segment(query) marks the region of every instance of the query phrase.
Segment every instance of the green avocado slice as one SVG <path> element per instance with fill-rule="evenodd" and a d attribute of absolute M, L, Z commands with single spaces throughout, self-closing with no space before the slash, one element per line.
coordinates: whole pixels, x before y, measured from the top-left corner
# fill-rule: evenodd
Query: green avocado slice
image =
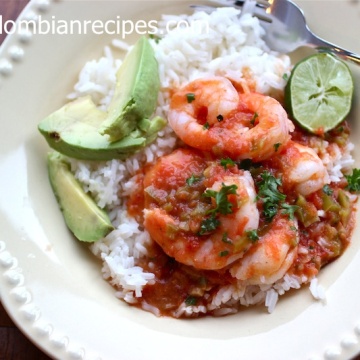
<path fill-rule="evenodd" d="M 85 193 L 80 184 L 71 172 L 68 164 L 62 155 L 56 152 L 52 152 L 48 154 L 48 168 L 49 178 L 52 188 L 64 217 L 65 223 L 78 240 L 86 242 L 94 242 L 104 237 L 111 232 L 114 228 L 107 214 L 104 210 L 100 209 L 91 197 Z"/>
<path fill-rule="evenodd" d="M 106 117 L 106 113 L 97 108 L 89 96 L 85 96 L 66 104 L 62 107 L 48 116 L 39 123 L 38 128 L 41 133 L 45 138 L 51 148 L 63 154 L 73 158 L 89 160 L 97 160 L 124 159 L 128 157 L 129 153 L 133 153 L 139 150 L 156 139 L 157 133 L 160 130 L 166 125 L 166 121 L 162 118 L 156 116 L 153 120 L 143 119 L 138 122 L 138 127 L 125 137 L 116 142 L 110 143 L 107 136 L 99 134 L 99 128 Z"/>
<path fill-rule="evenodd" d="M 113 97 L 108 108 L 108 115 L 99 130 L 100 134 L 104 135 L 107 134 L 111 142 L 117 141 L 123 138 L 136 128 L 138 121 L 151 116 L 156 108 L 158 94 L 160 87 L 160 82 L 158 70 L 158 64 L 152 47 L 147 38 L 143 35 L 137 42 L 125 58 L 117 73 L 116 85 Z"/>

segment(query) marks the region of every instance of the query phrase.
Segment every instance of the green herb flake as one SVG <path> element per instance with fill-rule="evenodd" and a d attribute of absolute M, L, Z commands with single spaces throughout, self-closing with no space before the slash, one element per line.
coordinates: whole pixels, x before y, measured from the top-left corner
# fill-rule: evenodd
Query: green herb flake
<path fill-rule="evenodd" d="M 276 215 L 278 211 L 278 207 L 277 204 L 269 203 L 270 202 L 265 202 L 264 204 L 263 213 L 265 217 L 266 221 L 270 222 Z"/>
<path fill-rule="evenodd" d="M 288 215 L 290 220 L 293 220 L 295 217 L 295 213 L 300 207 L 296 205 L 291 205 L 287 203 L 283 203 L 281 206 L 283 210 L 282 213 Z"/>
<path fill-rule="evenodd" d="M 188 93 L 186 94 L 187 102 L 190 103 L 195 100 L 195 94 L 193 93 Z"/>
<path fill-rule="evenodd" d="M 219 254 L 220 257 L 223 257 L 228 255 L 229 253 L 229 251 L 227 250 L 223 250 L 225 251 L 221 251 Z"/>
<path fill-rule="evenodd" d="M 206 286 L 208 282 L 206 277 L 202 276 L 201 276 L 198 281 L 199 286 L 204 287 Z"/>
<path fill-rule="evenodd" d="M 225 158 L 220 160 L 220 165 L 224 167 L 225 171 L 226 170 L 228 166 L 233 166 L 237 164 L 232 160 L 229 158 Z"/>
<path fill-rule="evenodd" d="M 277 187 L 282 185 L 281 179 L 275 177 L 268 171 L 264 171 L 261 175 L 262 180 L 258 182 L 258 191 L 257 198 L 262 200 L 263 204 L 263 213 L 267 221 L 271 221 L 272 219 L 277 213 L 279 205 L 286 199 L 286 195 L 281 193 Z"/>
<path fill-rule="evenodd" d="M 232 242 L 228 237 L 228 233 L 226 232 L 224 232 L 222 236 L 222 241 L 227 244 L 233 244 Z"/>
<path fill-rule="evenodd" d="M 284 73 L 282 77 L 283 79 L 283 80 L 287 81 L 289 79 L 289 75 L 286 73 Z"/>
<path fill-rule="evenodd" d="M 258 117 L 258 114 L 255 112 L 251 120 L 250 119 L 250 123 L 253 127 L 255 124 L 255 122 Z"/>
<path fill-rule="evenodd" d="M 213 231 L 217 229 L 220 225 L 220 220 L 215 217 L 219 214 L 227 215 L 233 213 L 232 208 L 233 204 L 227 200 L 227 196 L 231 194 L 236 194 L 237 185 L 226 185 L 223 183 L 220 191 L 210 190 L 212 189 L 206 190 L 203 194 L 203 196 L 209 198 L 214 198 L 216 204 L 215 208 L 208 210 L 206 214 L 211 216 L 202 220 L 200 228 L 198 235 L 204 235 Z"/>
<path fill-rule="evenodd" d="M 275 142 L 274 147 L 276 153 L 281 145 L 281 143 L 276 143 Z"/>
<path fill-rule="evenodd" d="M 201 221 L 200 229 L 198 235 L 204 235 L 212 232 L 217 229 L 220 225 L 220 221 L 213 215 L 212 216 Z"/>
<path fill-rule="evenodd" d="M 192 176 L 186 179 L 186 184 L 189 186 L 193 186 L 195 183 L 200 181 L 201 180 L 201 176 L 190 175 Z"/>
<path fill-rule="evenodd" d="M 243 159 L 245 160 L 241 160 L 239 164 L 239 168 L 245 170 L 249 170 L 254 164 L 252 160 L 250 159 Z"/>
<path fill-rule="evenodd" d="M 246 233 L 247 237 L 253 242 L 255 242 L 259 240 L 259 237 L 256 229 L 251 229 L 253 230 L 247 230 Z"/>
<path fill-rule="evenodd" d="M 360 190 L 360 169 L 354 168 L 352 174 L 350 175 L 345 175 L 345 177 L 347 181 L 348 182 L 347 189 L 352 192 L 359 192 Z"/>
<path fill-rule="evenodd" d="M 154 34 L 150 34 L 149 37 L 149 38 L 154 40 L 157 45 L 161 39 L 162 38 Z"/>
<path fill-rule="evenodd" d="M 282 182 L 280 178 L 277 178 L 272 175 L 269 171 L 264 171 L 261 175 L 261 179 L 262 179 L 258 184 L 259 188 L 258 195 L 263 201 L 269 201 L 275 203 L 279 203 L 280 201 L 284 201 L 286 197 L 287 196 L 283 194 L 278 190 L 278 186 L 282 186 Z"/>
<path fill-rule="evenodd" d="M 223 121 L 223 117 L 220 113 L 217 117 L 217 119 L 219 122 Z"/>
<path fill-rule="evenodd" d="M 207 130 L 208 129 L 210 128 L 210 125 L 207 121 L 203 126 L 203 128 Z"/>
<path fill-rule="evenodd" d="M 193 306 L 197 304 L 197 300 L 199 300 L 195 297 L 190 295 L 185 299 L 185 304 L 188 306 Z"/>
<path fill-rule="evenodd" d="M 322 190 L 325 194 L 330 196 L 331 195 L 333 194 L 333 189 L 331 189 L 331 187 L 327 184 L 323 186 Z"/>
<path fill-rule="evenodd" d="M 214 214 L 219 213 L 225 215 L 233 213 L 232 209 L 233 203 L 229 202 L 227 196 L 231 194 L 236 194 L 237 187 L 235 184 L 231 185 L 225 185 L 223 182 L 220 191 L 211 190 L 206 190 L 203 194 L 203 196 L 207 197 L 214 198 L 216 203 L 216 207 L 215 208 L 208 211 L 208 214 Z"/>

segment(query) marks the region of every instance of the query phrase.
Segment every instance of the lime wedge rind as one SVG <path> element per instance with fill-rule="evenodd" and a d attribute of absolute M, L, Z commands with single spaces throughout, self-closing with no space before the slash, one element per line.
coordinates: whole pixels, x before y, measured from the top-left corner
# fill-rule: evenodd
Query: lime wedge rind
<path fill-rule="evenodd" d="M 332 55 L 325 53 L 319 53 L 308 57 L 297 64 L 292 71 L 291 75 L 285 90 L 285 105 L 287 110 L 296 122 L 302 127 L 313 133 L 319 134 L 330 130 L 334 128 L 344 120 L 351 110 L 354 85 L 351 73 L 349 68 L 344 62 Z"/>

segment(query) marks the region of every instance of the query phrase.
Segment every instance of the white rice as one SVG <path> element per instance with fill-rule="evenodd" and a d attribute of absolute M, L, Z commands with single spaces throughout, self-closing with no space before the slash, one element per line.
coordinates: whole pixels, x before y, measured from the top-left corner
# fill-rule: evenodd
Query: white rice
<path fill-rule="evenodd" d="M 172 32 L 158 42 L 152 42 L 159 65 L 162 90 L 159 96 L 159 104 L 157 114 L 167 116 L 168 89 L 178 87 L 189 81 L 209 74 L 224 75 L 240 83 L 246 71 L 250 71 L 256 83 L 256 91 L 267 94 L 283 90 L 285 83 L 283 76 L 291 71 L 290 57 L 269 51 L 261 37 L 264 33 L 257 19 L 246 14 L 239 19 L 239 11 L 232 8 L 222 8 L 210 14 L 199 12 L 190 16 L 189 21 L 202 19 L 210 24 L 210 32 L 195 36 L 186 32 Z M 90 250 L 103 261 L 102 273 L 105 278 L 118 289 L 117 296 L 130 303 L 136 302 L 136 298 L 141 296 L 143 286 L 154 282 L 154 274 L 145 272 L 136 264 L 136 260 L 147 255 L 146 245 L 151 242 L 149 235 L 136 220 L 128 215 L 125 206 L 126 200 L 136 185 L 136 171 L 146 163 L 153 162 L 159 157 L 170 152 L 176 144 L 176 139 L 171 129 L 167 127 L 159 132 L 157 140 L 143 151 L 130 156 L 124 161 L 114 160 L 97 163 L 71 159 L 71 167 L 77 179 L 83 184 L 84 190 L 92 195 L 101 208 L 106 208 L 116 229 L 105 238 L 92 245 Z M 214 296 L 207 307 L 181 305 L 174 316 L 179 316 L 214 311 L 214 315 L 223 315 L 235 312 L 233 304 L 239 303 L 245 306 L 262 303 L 272 312 L 280 295 L 292 288 L 297 289 L 310 279 L 286 276 L 272 285 L 256 286 L 243 284 L 223 286 Z M 105 109 L 113 93 L 116 71 L 122 61 L 113 58 L 110 48 L 106 47 L 104 57 L 88 62 L 84 67 L 74 88 L 74 92 L 69 95 L 69 100 L 89 94 L 101 109 Z M 332 179 L 340 179 L 342 175 L 342 168 L 352 165 L 352 156 L 338 154 L 335 148 L 333 157 L 324 154 L 324 161 L 329 169 L 332 169 Z M 320 299 L 325 295 L 314 279 L 310 288 L 315 298 Z M 114 40 L 112 45 L 128 51 L 128 45 L 119 40 Z M 147 304 L 142 305 L 158 316 L 160 311 Z M 170 17 L 176 20 L 183 19 L 186 15 L 178 17 Z M 163 26 L 168 19 L 164 15 Z"/>
<path fill-rule="evenodd" d="M 312 295 L 313 295 L 315 299 L 320 300 L 324 302 L 326 298 L 325 297 L 325 290 L 323 286 L 318 283 L 318 279 L 316 278 L 315 278 L 311 280 L 310 285 L 310 291 Z"/>
<path fill-rule="evenodd" d="M 354 148 L 354 144 L 350 142 L 346 145 L 345 149 L 340 149 L 339 145 L 335 143 L 329 144 L 329 142 L 318 137 L 312 137 L 310 141 L 310 146 L 315 150 L 327 169 L 329 176 L 331 182 L 338 182 L 344 177 L 344 173 L 349 173 L 353 166 L 355 161 L 351 154 Z"/>
<path fill-rule="evenodd" d="M 112 97 L 116 80 L 116 72 L 122 61 L 118 59 L 114 59 L 111 51 L 109 47 L 105 47 L 104 51 L 105 55 L 98 60 L 93 60 L 86 63 L 79 75 L 78 81 L 74 87 L 74 91 L 66 97 L 70 100 L 86 95 L 90 95 L 95 104 L 97 104 L 100 109 L 105 110 Z"/>
<path fill-rule="evenodd" d="M 189 81 L 209 74 L 224 75 L 238 82 L 243 77 L 245 69 L 251 69 L 252 75 L 256 82 L 256 92 L 267 93 L 274 89 L 282 90 L 285 84 L 283 77 L 284 73 L 289 73 L 290 67 L 290 60 L 288 56 L 276 54 L 270 51 L 261 37 L 265 33 L 258 20 L 249 14 L 245 14 L 239 18 L 240 11 L 233 8 L 220 8 L 215 12 L 208 14 L 199 11 L 187 18 L 190 24 L 196 21 L 209 24 L 209 31 L 195 36 L 193 32 L 180 30 L 172 32 L 160 41 L 154 45 L 159 65 L 161 82 L 164 88 L 178 87 Z M 164 30 L 169 17 L 165 16 L 161 24 Z M 177 22 L 185 17 L 171 16 L 171 20 Z"/>

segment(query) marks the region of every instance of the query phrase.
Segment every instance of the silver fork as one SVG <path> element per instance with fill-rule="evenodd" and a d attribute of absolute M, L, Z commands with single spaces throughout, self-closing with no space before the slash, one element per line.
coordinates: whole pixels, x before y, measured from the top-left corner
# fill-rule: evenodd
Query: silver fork
<path fill-rule="evenodd" d="M 273 0 L 271 4 L 266 1 L 245 0 L 245 3 L 255 3 L 254 15 L 258 17 L 262 21 L 262 25 L 266 31 L 264 39 L 269 47 L 273 50 L 286 53 L 291 52 L 302 46 L 309 46 L 319 51 L 326 51 L 334 54 L 345 60 L 348 60 L 360 65 L 360 56 L 322 39 L 314 34 L 309 28 L 306 23 L 305 17 L 303 12 L 296 4 L 289 0 Z"/>
<path fill-rule="evenodd" d="M 223 6 L 232 6 L 242 8 L 242 12 L 251 12 L 254 16 L 258 17 L 266 31 L 264 39 L 270 49 L 280 52 L 287 53 L 291 52 L 303 46 L 308 46 L 320 51 L 326 51 L 338 56 L 343 59 L 360 65 L 360 56 L 356 54 L 324 40 L 312 33 L 306 23 L 305 17 L 303 12 L 296 4 L 289 0 L 274 0 L 270 1 L 262 0 L 240 0 L 236 1 L 228 0 L 220 0 L 213 2 Z M 199 6 L 204 10 L 212 11 L 210 6 Z M 193 7 L 199 8 L 197 5 Z"/>

